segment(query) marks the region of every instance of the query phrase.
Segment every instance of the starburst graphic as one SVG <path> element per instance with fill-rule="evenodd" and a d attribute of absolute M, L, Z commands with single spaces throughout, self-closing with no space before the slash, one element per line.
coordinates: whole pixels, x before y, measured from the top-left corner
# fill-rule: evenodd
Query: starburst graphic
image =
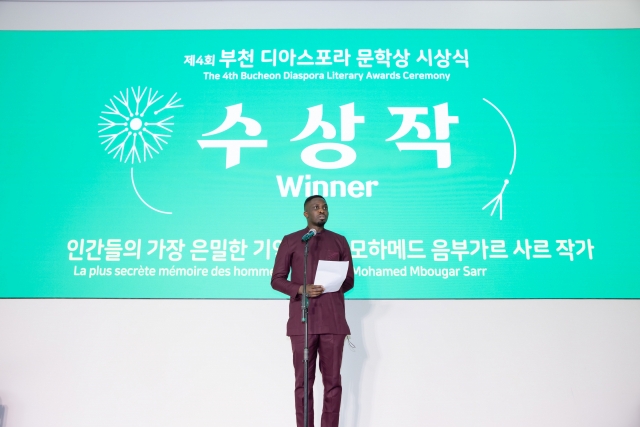
<path fill-rule="evenodd" d="M 174 116 L 169 114 L 169 110 L 182 107 L 176 93 L 161 107 L 164 95 L 159 95 L 158 91 L 148 87 L 142 89 L 139 85 L 137 89 L 133 87 L 127 88 L 124 92 L 120 91 L 118 95 L 114 95 L 105 106 L 106 110 L 101 112 L 100 119 L 103 121 L 98 124 L 101 128 L 98 132 L 105 151 L 121 162 L 135 164 L 136 162 L 141 163 L 153 158 L 153 153 L 157 154 L 164 149 L 162 145 L 167 145 L 172 132 L 171 127 Z"/>
<path fill-rule="evenodd" d="M 181 98 L 177 98 L 177 93 L 164 103 L 165 96 L 150 87 L 139 87 L 126 89 L 113 96 L 105 106 L 105 110 L 101 112 L 98 134 L 105 152 L 124 163 L 131 163 L 131 182 L 134 192 L 143 204 L 152 210 L 162 214 L 172 214 L 172 212 L 164 211 L 153 207 L 142 198 L 135 184 L 133 166 L 136 162 L 141 163 L 153 158 L 153 153 L 157 154 L 164 149 L 163 145 L 169 145 L 167 140 L 171 137 L 174 116 L 169 114 L 169 110 L 184 107 L 180 104 Z"/>

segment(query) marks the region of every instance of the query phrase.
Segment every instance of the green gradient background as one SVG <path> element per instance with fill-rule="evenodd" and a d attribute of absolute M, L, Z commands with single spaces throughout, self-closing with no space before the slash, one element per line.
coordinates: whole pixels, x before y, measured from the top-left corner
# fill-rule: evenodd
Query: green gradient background
<path fill-rule="evenodd" d="M 165 277 L 161 278 L 73 277 L 73 266 L 120 267 L 146 265 L 156 267 L 272 267 L 273 261 L 251 256 L 254 239 L 277 239 L 304 226 L 301 198 L 280 198 L 275 176 L 311 174 L 314 180 L 379 180 L 373 198 L 329 198 L 331 217 L 327 227 L 352 239 L 424 239 L 427 260 L 356 260 L 355 266 L 394 267 L 422 265 L 428 268 L 488 267 L 485 278 L 358 277 L 351 298 L 640 298 L 635 249 L 640 239 L 639 219 L 640 159 L 640 30 L 269 30 L 226 31 L 0 32 L 0 198 L 1 202 L 0 297 L 165 298 L 284 298 L 269 287 L 269 278 Z M 201 55 L 242 48 L 256 50 L 255 71 L 360 71 L 354 57 L 359 48 L 410 49 L 410 72 L 440 72 L 415 63 L 419 49 L 469 49 L 470 68 L 455 64 L 442 72 L 452 73 L 450 81 L 204 81 L 202 71 L 225 72 L 221 63 L 213 67 L 183 65 L 184 55 Z M 103 105 L 121 90 L 138 85 L 181 96 L 184 108 L 173 110 L 175 126 L 167 148 L 152 160 L 135 167 L 137 189 L 150 204 L 175 213 L 163 216 L 142 205 L 131 187 L 130 166 L 115 161 L 102 150 L 97 131 Z M 306 124 L 309 106 L 324 104 L 324 119 L 336 125 L 339 140 L 339 106 L 355 101 L 356 114 L 366 116 L 349 145 L 357 151 L 357 161 L 347 168 L 329 171 L 310 168 L 299 159 L 302 148 L 323 140 L 319 132 L 300 142 L 289 142 Z M 401 120 L 388 114 L 389 106 L 427 106 L 430 114 L 422 119 L 434 133 L 433 106 L 448 101 L 450 114 L 459 116 L 460 124 L 451 126 L 452 167 L 437 170 L 434 153 L 402 152 L 384 140 L 396 132 Z M 154 260 L 153 255 L 114 263 L 69 262 L 67 241 L 79 239 L 183 239 L 187 244 L 180 262 Z M 523 256 L 483 261 L 479 253 L 462 262 L 435 263 L 429 253 L 433 239 L 484 239 L 506 239 L 510 255 L 517 239 L 549 239 L 552 260 L 525 260 Z M 259 121 L 268 149 L 242 149 L 240 165 L 226 170 L 224 149 L 201 149 L 196 141 L 224 121 L 226 106 L 243 102 L 243 115 Z M 261 49 L 349 49 L 353 56 L 349 67 L 273 67 L 258 61 Z M 190 242 L 196 239 L 247 239 L 250 246 L 245 263 L 195 263 L 190 260 Z M 503 119 L 482 98 L 497 104 L 509 120 L 518 141 L 517 165 L 505 193 L 503 221 L 480 209 L 499 192 L 512 164 L 512 140 Z M 593 261 L 583 254 L 573 262 L 556 254 L 556 239 L 591 239 L 595 247 Z M 219 138 L 247 138 L 240 124 Z M 400 141 L 418 141 L 414 131 Z M 374 64 L 373 72 L 394 71 Z"/>

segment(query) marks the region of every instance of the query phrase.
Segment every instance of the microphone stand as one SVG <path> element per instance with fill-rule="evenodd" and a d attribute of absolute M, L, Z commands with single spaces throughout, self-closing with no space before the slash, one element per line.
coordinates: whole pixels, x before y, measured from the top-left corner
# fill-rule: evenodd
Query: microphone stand
<path fill-rule="evenodd" d="M 302 322 L 305 326 L 304 351 L 303 355 L 304 371 L 304 427 L 308 427 L 308 366 L 309 360 L 308 337 L 308 311 L 309 301 L 307 293 L 307 267 L 308 245 L 308 240 L 305 241 L 304 264 L 304 275 L 302 301 Z"/>

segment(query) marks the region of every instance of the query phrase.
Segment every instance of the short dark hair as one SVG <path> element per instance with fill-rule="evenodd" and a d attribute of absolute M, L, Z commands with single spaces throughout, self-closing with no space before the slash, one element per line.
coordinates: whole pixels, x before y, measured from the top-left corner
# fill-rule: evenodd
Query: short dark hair
<path fill-rule="evenodd" d="M 307 203 L 313 199 L 317 198 L 321 198 L 322 199 L 326 202 L 326 200 L 323 196 L 317 195 L 313 195 L 307 198 L 306 199 L 304 203 L 304 207 L 306 208 Z"/>

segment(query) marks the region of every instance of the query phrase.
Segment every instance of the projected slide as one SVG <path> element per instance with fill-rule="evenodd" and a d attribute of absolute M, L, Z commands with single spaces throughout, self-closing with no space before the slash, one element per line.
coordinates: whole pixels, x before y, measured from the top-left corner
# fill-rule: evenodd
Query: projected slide
<path fill-rule="evenodd" d="M 640 288 L 633 245 L 640 240 L 640 71 L 638 30 L 531 31 L 517 30 L 241 30 L 207 31 L 0 32 L 0 192 L 1 202 L 0 297 L 127 298 L 283 298 L 270 287 L 271 270 L 282 236 L 305 227 L 303 200 L 312 193 L 326 196 L 330 212 L 327 228 L 347 236 L 353 253 L 357 284 L 347 298 L 639 298 Z"/>

